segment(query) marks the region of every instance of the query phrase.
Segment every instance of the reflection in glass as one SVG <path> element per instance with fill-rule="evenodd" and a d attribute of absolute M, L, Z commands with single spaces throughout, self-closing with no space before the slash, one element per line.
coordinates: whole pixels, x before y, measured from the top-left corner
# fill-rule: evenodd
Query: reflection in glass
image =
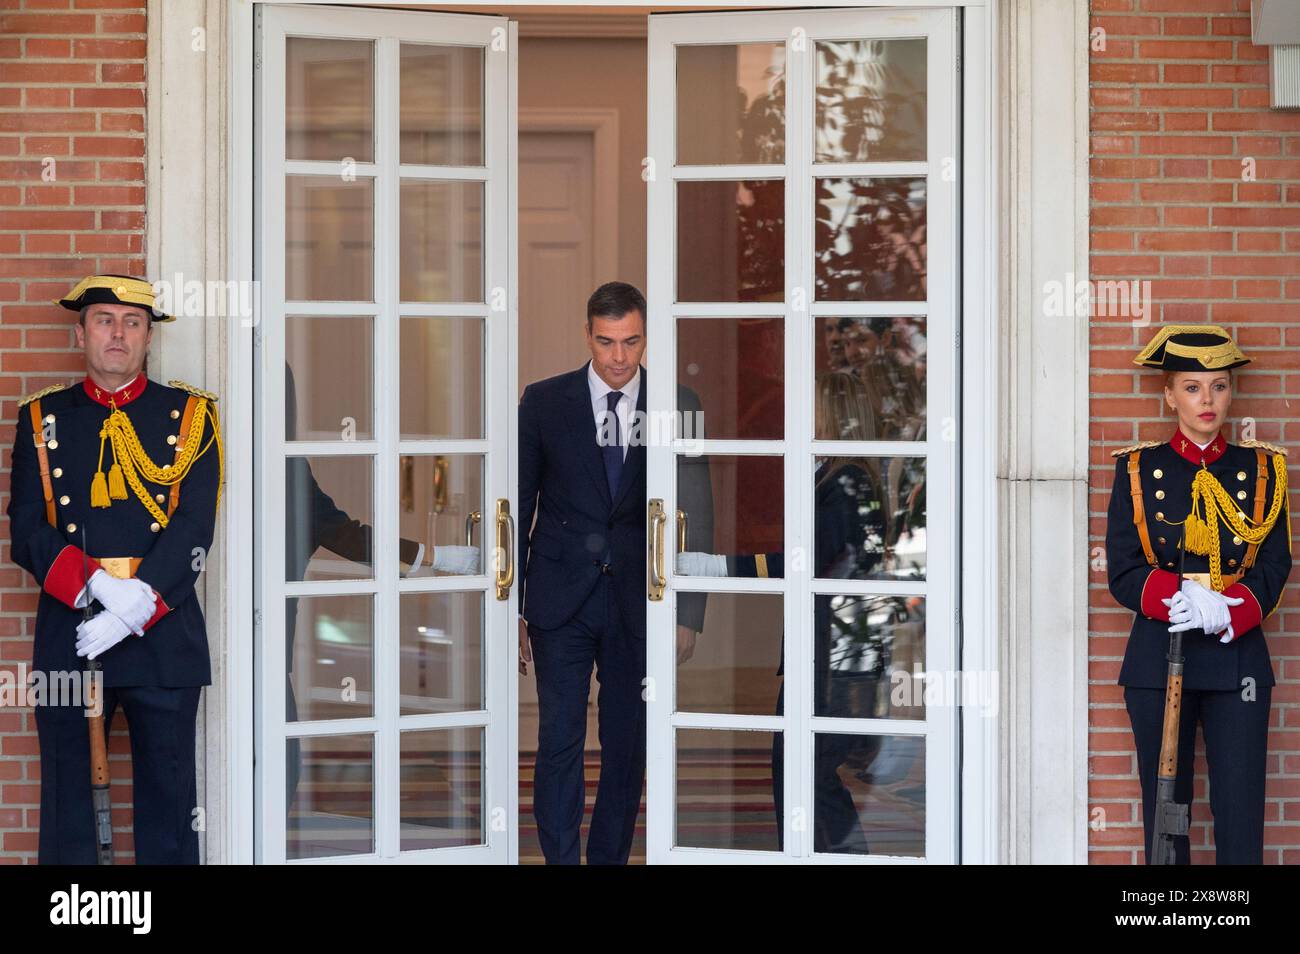
<path fill-rule="evenodd" d="M 484 529 L 492 522 L 483 514 L 483 455 L 402 455 L 399 464 L 399 531 L 403 539 L 425 542 L 425 551 L 422 561 L 426 568 L 431 556 L 430 545 L 475 546 L 482 550 Z M 399 552 L 404 571 L 409 560 Z M 431 575 L 457 575 L 438 570 Z M 476 572 L 482 572 L 482 559 L 480 564 Z"/>
<path fill-rule="evenodd" d="M 816 296 L 820 301 L 924 301 L 926 297 L 926 178 L 843 178 L 817 177 L 815 181 L 815 222 Z"/>
<path fill-rule="evenodd" d="M 402 43 L 400 49 L 400 162 L 411 164 L 459 165 L 483 165 L 483 48 Z"/>
<path fill-rule="evenodd" d="M 679 395 L 678 409 L 684 423 L 691 420 L 689 413 L 699 408 L 703 428 L 695 427 L 687 437 L 718 439 L 781 439 L 783 435 L 784 394 L 784 321 L 780 318 L 716 318 L 680 318 L 677 324 L 678 383 L 689 392 Z"/>
<path fill-rule="evenodd" d="M 924 161 L 926 157 L 926 38 L 824 40 L 816 43 L 816 162 L 886 161 Z"/>
<path fill-rule="evenodd" d="M 286 645 L 290 675 L 286 718 L 288 722 L 372 716 L 374 631 L 372 610 L 373 598 L 367 594 L 349 595 L 300 597 L 286 601 Z"/>
<path fill-rule="evenodd" d="M 773 799 L 772 766 L 773 741 L 781 734 L 761 731 L 678 729 L 675 737 L 676 784 L 674 845 L 682 847 L 766 851 L 779 851 L 779 828 L 777 807 Z"/>
<path fill-rule="evenodd" d="M 925 669 L 925 601 L 920 596 L 849 595 L 814 595 L 814 715 L 823 717 L 925 719 L 924 691 L 913 691 L 914 673 Z M 893 691 L 905 683 L 907 692 Z"/>
<path fill-rule="evenodd" d="M 484 302 L 483 228 L 484 183 L 480 181 L 425 181 L 408 179 L 402 182 L 400 189 L 400 299 L 406 302 Z"/>
<path fill-rule="evenodd" d="M 368 440 L 374 437 L 373 412 L 373 319 L 369 317 L 305 316 L 285 316 L 286 390 L 286 440 Z"/>
<path fill-rule="evenodd" d="M 402 851 L 485 844 L 483 808 L 483 730 L 477 726 L 442 730 L 401 732 L 400 775 L 400 847 Z"/>
<path fill-rule="evenodd" d="M 402 715 L 477 710 L 485 708 L 483 681 L 483 594 L 479 592 L 408 592 L 400 595 L 400 711 Z"/>
<path fill-rule="evenodd" d="M 400 318 L 400 436 L 402 440 L 441 439 L 475 439 L 484 437 L 483 414 L 484 322 L 478 318 L 408 317 Z"/>
<path fill-rule="evenodd" d="M 819 457 L 815 459 L 814 484 L 816 575 L 823 578 L 858 579 L 925 579 L 926 560 L 925 458 L 911 457 Z"/>
<path fill-rule="evenodd" d="M 308 176 L 290 175 L 286 177 L 285 262 L 286 299 L 292 301 L 373 301 L 373 225 L 374 207 L 373 180 L 362 177 L 348 183 L 335 176 Z"/>
<path fill-rule="evenodd" d="M 779 671 L 782 651 L 783 597 L 778 594 L 732 594 L 710 593 L 708 597 L 703 629 L 696 643 L 694 654 L 687 660 L 678 664 L 676 678 L 676 711 L 771 715 L 780 686 Z M 679 600 L 684 596 L 696 594 L 678 593 Z"/>
<path fill-rule="evenodd" d="M 727 301 L 782 301 L 784 297 L 785 212 L 784 180 L 678 181 L 677 185 L 677 300 L 706 302 Z"/>
<path fill-rule="evenodd" d="M 292 456 L 286 458 L 285 533 L 286 581 L 373 578 L 371 534 L 374 510 L 373 495 L 372 458 L 366 456 L 312 457 Z"/>
<path fill-rule="evenodd" d="M 285 40 L 285 157 L 289 160 L 319 160 L 335 162 L 350 158 L 358 162 L 373 162 L 374 96 L 374 41 L 290 36 Z"/>
<path fill-rule="evenodd" d="M 680 45 L 676 47 L 677 63 L 677 164 L 779 163 L 784 161 L 785 129 L 785 43 L 747 43 L 719 45 Z"/>
<path fill-rule="evenodd" d="M 817 440 L 923 440 L 926 435 L 926 383 L 927 361 L 926 318 L 919 316 L 859 318 L 847 317 L 823 317 L 816 352 L 817 391 L 816 410 Z"/>
<path fill-rule="evenodd" d="M 286 822 L 286 858 L 291 859 L 371 853 L 374 849 L 374 788 L 373 737 L 369 735 L 339 735 L 288 739 L 286 757 L 291 765 L 301 760 L 301 779 L 289 804 Z"/>
<path fill-rule="evenodd" d="M 783 460 L 780 456 L 753 455 L 677 455 L 679 506 L 688 511 L 688 550 L 727 555 L 755 554 L 782 550 L 784 529 Z M 703 502 L 690 506 L 682 501 L 687 487 L 699 486 L 703 467 L 707 467 L 712 490 L 712 536 L 696 532 Z"/>
<path fill-rule="evenodd" d="M 821 853 L 869 854 L 920 857 L 925 855 L 925 737 L 896 735 L 815 734 L 814 777 L 814 851 Z"/>

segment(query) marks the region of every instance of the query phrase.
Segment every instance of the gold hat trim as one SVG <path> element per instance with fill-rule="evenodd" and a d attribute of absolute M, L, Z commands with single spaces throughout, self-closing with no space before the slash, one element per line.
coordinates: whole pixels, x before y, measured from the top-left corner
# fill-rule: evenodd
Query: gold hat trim
<path fill-rule="evenodd" d="M 1176 324 L 1162 327 L 1133 360 L 1138 366 L 1158 368 L 1162 366 L 1149 360 L 1162 345 L 1169 353 L 1195 359 L 1208 369 L 1212 370 L 1240 361 L 1251 361 L 1238 347 L 1232 337 L 1222 326 L 1207 324 Z M 1180 334 L 1217 334 L 1227 339 L 1223 344 L 1208 346 L 1188 346 L 1169 341 L 1172 337 Z"/>

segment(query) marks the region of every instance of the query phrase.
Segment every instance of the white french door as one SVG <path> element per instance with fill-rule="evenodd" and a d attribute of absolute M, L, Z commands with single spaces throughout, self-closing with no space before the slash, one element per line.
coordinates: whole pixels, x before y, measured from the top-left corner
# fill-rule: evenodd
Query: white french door
<path fill-rule="evenodd" d="M 259 862 L 509 862 L 516 857 L 515 685 L 509 520 L 515 303 L 512 198 L 516 32 L 505 18 L 361 9 L 258 6 L 256 210 L 262 309 L 256 344 L 257 389 L 256 656 L 256 857 Z M 434 569 L 429 554 L 470 546 L 480 550 L 477 561 Z"/>
<path fill-rule="evenodd" d="M 958 859 L 958 699 L 939 691 L 957 676 L 958 116 L 957 13 L 910 8 L 651 15 L 649 33 L 648 289 L 648 402 L 654 415 L 700 409 L 703 426 L 649 448 L 648 484 L 651 561 L 648 612 L 648 855 L 650 862 L 952 862 Z M 674 635 L 687 594 L 708 594 L 703 626 L 691 657 L 678 663 Z M 674 549 L 727 557 L 727 575 L 675 574 Z"/>

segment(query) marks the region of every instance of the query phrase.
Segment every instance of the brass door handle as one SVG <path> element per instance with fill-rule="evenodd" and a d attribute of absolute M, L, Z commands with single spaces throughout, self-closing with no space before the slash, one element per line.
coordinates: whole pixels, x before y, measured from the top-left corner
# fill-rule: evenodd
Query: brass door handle
<path fill-rule="evenodd" d="M 664 528 L 668 517 L 664 509 L 662 499 L 656 498 L 648 502 L 648 520 L 649 524 L 648 541 L 649 584 L 648 589 L 648 598 L 652 601 L 662 601 L 666 585 L 666 577 L 664 565 Z"/>
<path fill-rule="evenodd" d="M 449 500 L 449 459 L 443 455 L 437 455 L 434 461 L 433 488 L 433 509 L 435 514 L 441 514 L 447 507 Z"/>
<path fill-rule="evenodd" d="M 473 546 L 473 533 L 474 525 L 481 522 L 481 511 L 475 510 L 467 516 L 465 522 L 465 544 L 468 548 Z"/>
<path fill-rule="evenodd" d="M 676 512 L 677 528 L 677 552 L 680 553 L 687 551 L 688 529 L 688 513 L 679 508 Z"/>
<path fill-rule="evenodd" d="M 498 601 L 508 600 L 515 576 L 515 560 L 514 549 L 515 525 L 510 512 L 509 503 L 506 498 L 498 498 L 496 505 L 496 547 L 495 552 L 499 562 L 495 569 L 496 597 Z"/>

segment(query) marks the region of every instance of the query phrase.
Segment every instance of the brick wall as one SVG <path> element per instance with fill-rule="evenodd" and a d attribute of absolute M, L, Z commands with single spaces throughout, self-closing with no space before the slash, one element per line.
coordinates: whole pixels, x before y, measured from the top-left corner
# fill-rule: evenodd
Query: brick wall
<path fill-rule="evenodd" d="M 1137 370 L 1130 360 L 1158 322 L 1212 322 L 1227 326 L 1257 363 L 1240 374 L 1230 418 L 1255 417 L 1258 438 L 1291 447 L 1291 510 L 1299 510 L 1300 438 L 1300 227 L 1300 113 L 1268 110 L 1267 49 L 1250 43 L 1249 0 L 1092 0 L 1092 29 L 1104 28 L 1107 48 L 1091 55 L 1091 278 L 1151 280 L 1153 308 L 1150 327 L 1135 327 L 1130 317 L 1096 317 L 1092 326 L 1090 527 L 1092 547 L 1102 547 L 1114 464 L 1109 451 L 1137 440 L 1168 438 L 1176 419 L 1163 408 L 1160 375 Z M 1092 863 L 1127 864 L 1142 862 L 1139 788 L 1131 731 L 1117 678 L 1132 615 L 1113 601 L 1101 568 L 1090 574 L 1090 809 L 1104 808 L 1106 828 L 1089 831 Z M 1273 693 L 1266 799 L 1266 863 L 1300 863 L 1300 591 L 1298 570 L 1278 612 L 1263 624 L 1279 682 Z M 1193 864 L 1215 862 L 1203 742 L 1198 737 L 1192 838 Z M 1243 180 L 1243 158 L 1255 159 L 1255 181 Z"/>
<path fill-rule="evenodd" d="M 0 475 L 0 511 L 7 507 L 10 457 L 19 398 L 46 385 L 77 380 L 84 374 L 84 363 L 75 347 L 72 313 L 49 303 L 85 274 L 100 272 L 144 274 L 145 24 L 144 0 L 0 0 L 0 444 L 4 448 Z M 39 761 L 34 719 L 30 710 L 0 706 L 0 863 L 35 862 L 39 816 Z M 31 638 L 38 591 L 31 578 L 11 561 L 7 518 L 0 519 L 5 524 L 0 549 L 0 668 L 12 672 L 31 661 Z M 128 740 L 120 717 L 110 744 L 117 848 L 130 851 L 130 769 Z"/>

